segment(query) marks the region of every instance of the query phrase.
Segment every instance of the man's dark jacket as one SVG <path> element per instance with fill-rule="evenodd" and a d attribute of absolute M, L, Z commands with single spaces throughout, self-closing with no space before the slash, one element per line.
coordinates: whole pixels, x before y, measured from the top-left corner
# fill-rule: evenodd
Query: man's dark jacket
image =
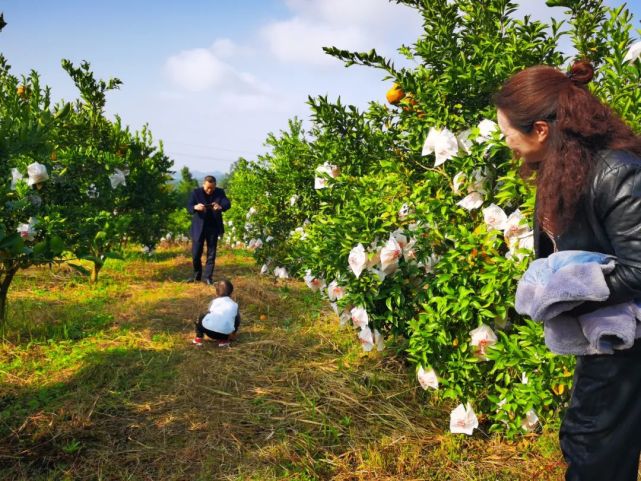
<path fill-rule="evenodd" d="M 195 240 L 199 239 L 204 228 L 206 222 L 210 222 L 218 238 L 224 234 L 224 227 L 222 213 L 230 208 L 231 204 L 223 189 L 217 187 L 211 195 L 207 195 L 202 187 L 193 190 L 189 198 L 187 205 L 187 209 L 192 216 L 190 232 L 191 238 Z M 210 207 L 202 212 L 194 211 L 194 206 L 200 203 L 209 206 L 214 202 L 218 203 L 222 207 L 222 211 L 213 211 Z"/>
<path fill-rule="evenodd" d="M 631 153 L 613 150 L 600 152 L 597 157 L 588 188 L 579 203 L 573 219 L 561 234 L 553 238 L 558 251 L 569 250 L 583 250 L 613 255 L 617 257 L 616 268 L 604 278 L 610 291 L 610 297 L 602 303 L 588 302 L 582 304 L 574 314 L 578 314 L 606 306 L 641 298 L 641 158 Z M 543 232 L 535 221 L 534 236 L 536 258 L 546 257 L 554 251 L 554 246 L 547 234 Z"/>

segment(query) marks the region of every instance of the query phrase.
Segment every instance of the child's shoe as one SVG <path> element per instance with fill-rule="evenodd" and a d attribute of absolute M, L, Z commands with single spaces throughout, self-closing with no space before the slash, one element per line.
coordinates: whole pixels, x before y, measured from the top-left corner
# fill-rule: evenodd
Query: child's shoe
<path fill-rule="evenodd" d="M 203 343 L 202 338 L 198 337 L 195 337 L 192 341 L 192 343 L 198 347 L 202 347 Z"/>
<path fill-rule="evenodd" d="M 231 342 L 229 341 L 224 340 L 220 340 L 219 342 L 218 340 L 218 347 L 223 348 L 227 348 L 231 346 Z"/>

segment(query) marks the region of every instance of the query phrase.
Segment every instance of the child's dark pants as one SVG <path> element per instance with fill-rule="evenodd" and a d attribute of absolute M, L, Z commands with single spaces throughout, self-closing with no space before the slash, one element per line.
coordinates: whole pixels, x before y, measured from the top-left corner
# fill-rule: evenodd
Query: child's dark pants
<path fill-rule="evenodd" d="M 207 313 L 200 315 L 198 319 L 195 324 L 195 329 L 196 337 L 203 338 L 205 334 L 209 337 L 213 339 L 222 340 L 229 340 L 229 334 L 224 334 L 209 330 L 202 325 L 202 321 L 206 314 Z"/>

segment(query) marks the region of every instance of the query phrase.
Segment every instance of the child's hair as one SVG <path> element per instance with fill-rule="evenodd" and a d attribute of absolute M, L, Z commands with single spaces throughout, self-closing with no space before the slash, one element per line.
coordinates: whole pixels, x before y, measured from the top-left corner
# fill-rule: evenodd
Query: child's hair
<path fill-rule="evenodd" d="M 216 292 L 218 297 L 226 296 L 230 296 L 232 293 L 234 288 L 232 283 L 229 280 L 225 279 L 224 280 L 220 280 L 216 285 Z"/>

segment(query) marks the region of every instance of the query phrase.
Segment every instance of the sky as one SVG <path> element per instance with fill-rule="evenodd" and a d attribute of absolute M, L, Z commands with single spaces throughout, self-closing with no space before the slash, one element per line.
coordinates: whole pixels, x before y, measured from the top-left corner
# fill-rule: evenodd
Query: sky
<path fill-rule="evenodd" d="M 400 45 L 413 43 L 421 33 L 421 17 L 414 9 L 383 0 L 136 0 L 88 1 L 84 0 L 0 0 L 0 9 L 8 25 L 0 34 L 0 48 L 17 76 L 36 70 L 40 74 L 42 83 L 51 87 L 53 98 L 71 100 L 78 96 L 75 86 L 60 66 L 61 58 L 71 59 L 77 66 L 83 59 L 89 61 L 96 76 L 103 79 L 116 77 L 123 81 L 121 89 L 107 94 L 107 115 L 117 114 L 135 131 L 148 124 L 155 140 L 162 140 L 165 151 L 174 161 L 176 171 L 185 166 L 200 172 L 225 172 L 241 156 L 251 160 L 268 150 L 263 143 L 269 133 L 286 129 L 289 118 L 309 119 L 308 96 L 324 95 L 364 109 L 371 100 L 383 102 L 391 83 L 380 70 L 356 66 L 346 69 L 340 61 L 323 53 L 321 46 L 335 46 L 349 50 L 367 51 L 372 48 L 399 64 L 406 62 L 396 51 Z M 522 0 L 519 14 L 530 14 L 536 19 L 563 18 L 563 8 L 546 8 L 544 0 Z M 639 27 L 641 0 L 630 0 L 628 6 L 635 16 L 635 27 Z M 607 5 L 621 5 L 621 1 L 605 0 Z"/>

